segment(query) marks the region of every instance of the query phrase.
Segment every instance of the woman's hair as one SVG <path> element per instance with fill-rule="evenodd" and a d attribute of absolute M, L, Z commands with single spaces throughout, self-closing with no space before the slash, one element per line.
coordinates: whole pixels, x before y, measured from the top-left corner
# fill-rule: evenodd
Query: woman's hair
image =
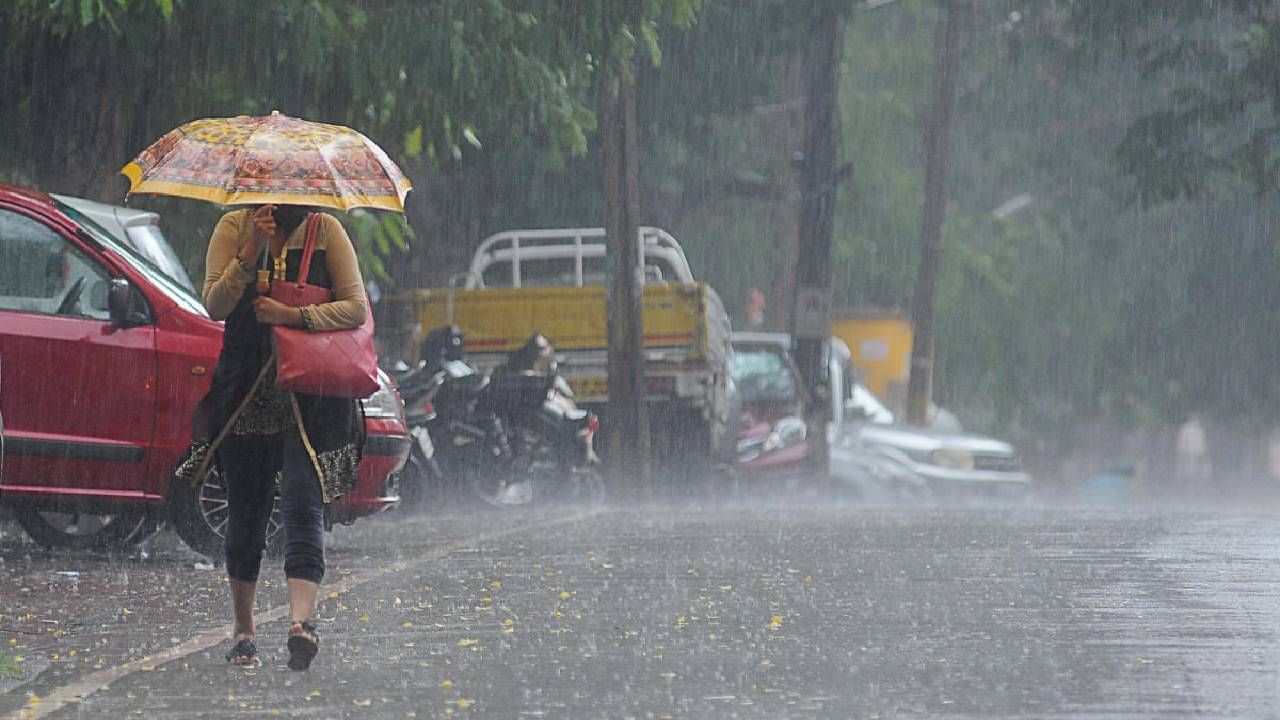
<path fill-rule="evenodd" d="M 284 236 L 288 236 L 304 221 L 308 214 L 314 211 L 312 207 L 300 205 L 276 205 L 272 213 L 278 228 Z"/>

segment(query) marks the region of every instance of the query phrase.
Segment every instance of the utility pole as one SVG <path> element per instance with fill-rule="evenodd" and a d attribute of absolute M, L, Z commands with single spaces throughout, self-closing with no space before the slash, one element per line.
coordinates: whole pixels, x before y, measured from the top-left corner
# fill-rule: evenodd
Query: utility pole
<path fill-rule="evenodd" d="M 782 101 L 770 107 L 765 124 L 768 141 L 785 152 L 788 168 L 775 182 L 775 192 L 783 199 L 779 204 L 775 232 L 785 260 L 776 270 L 771 282 L 767 310 L 767 327 L 772 330 L 790 330 L 792 325 L 799 250 L 799 187 L 805 137 L 806 84 L 805 77 L 807 49 L 797 49 L 786 62 L 782 72 Z"/>
<path fill-rule="evenodd" d="M 650 437 L 647 411 L 643 337 L 643 281 L 639 229 L 639 193 L 635 90 L 631 74 L 615 59 L 608 60 L 602 68 L 598 97 L 609 279 L 608 318 L 608 395 L 605 431 L 607 481 L 615 497 L 652 498 L 653 490 L 650 462 Z"/>
<path fill-rule="evenodd" d="M 815 0 L 808 4 L 811 13 L 810 44 L 806 59 L 806 87 L 805 138 L 800 180 L 799 248 L 791 329 L 796 342 L 795 357 L 801 373 L 810 391 L 812 402 L 806 414 L 811 434 L 816 436 L 821 449 L 815 461 L 826 471 L 825 427 L 830 401 L 823 348 L 830 335 L 832 239 L 836 193 L 836 157 L 838 150 L 835 133 L 835 119 L 839 72 L 844 34 L 844 21 L 838 3 L 827 0 Z"/>
<path fill-rule="evenodd" d="M 922 253 L 912 305 L 912 320 L 914 332 L 907 400 L 907 421 L 912 425 L 923 426 L 928 424 L 928 408 L 931 400 L 934 351 L 934 324 L 937 276 L 940 258 L 942 226 L 946 209 L 946 185 L 950 157 L 950 138 L 957 77 L 959 69 L 958 42 L 961 0 L 940 0 L 946 15 L 935 43 L 936 53 L 932 107 L 926 120 L 925 135 L 926 172 L 921 244 Z"/>

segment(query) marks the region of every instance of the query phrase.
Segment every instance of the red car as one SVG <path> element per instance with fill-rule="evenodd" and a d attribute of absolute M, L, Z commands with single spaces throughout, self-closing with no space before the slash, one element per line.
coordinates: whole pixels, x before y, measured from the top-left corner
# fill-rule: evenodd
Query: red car
<path fill-rule="evenodd" d="M 810 437 L 804 417 L 806 393 L 800 374 L 789 352 L 790 341 L 788 336 L 776 333 L 735 332 L 731 337 L 734 354 L 731 374 L 740 407 L 740 415 L 737 421 L 738 459 L 737 471 L 745 479 L 803 478 L 813 474 L 817 446 Z"/>
<path fill-rule="evenodd" d="M 32 538 L 46 547 L 121 548 L 148 538 L 166 518 L 197 551 L 218 557 L 226 508 L 221 479 L 212 474 L 200 488 L 171 486 L 171 471 L 189 445 L 193 407 L 206 391 L 222 342 L 222 324 L 208 318 L 200 300 L 135 251 L 72 207 L 39 192 L 0 184 L 0 354 L 4 367 L 0 397 L 0 413 L 5 419 L 4 472 L 0 496 Z M 409 439 L 398 392 L 388 383 L 365 403 L 368 436 L 357 488 L 332 506 L 332 522 L 347 522 L 395 505 L 397 475 L 408 453 Z"/>

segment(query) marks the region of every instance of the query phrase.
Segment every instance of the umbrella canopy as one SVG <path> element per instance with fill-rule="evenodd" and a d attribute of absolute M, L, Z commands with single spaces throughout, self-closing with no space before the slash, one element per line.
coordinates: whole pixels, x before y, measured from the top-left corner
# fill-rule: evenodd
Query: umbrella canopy
<path fill-rule="evenodd" d="M 200 119 L 184 124 L 160 138 L 120 171 L 130 179 L 130 193 L 159 194 L 203 200 L 225 205 L 250 204 L 285 204 L 319 206 L 343 210 L 364 207 L 404 212 L 404 199 L 412 185 L 385 152 L 361 133 L 342 126 L 312 122 L 275 113 L 268 116 Z"/>

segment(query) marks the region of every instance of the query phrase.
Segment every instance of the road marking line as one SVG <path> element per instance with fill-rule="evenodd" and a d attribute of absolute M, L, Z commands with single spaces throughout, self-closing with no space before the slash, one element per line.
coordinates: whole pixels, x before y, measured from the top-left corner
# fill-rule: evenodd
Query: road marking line
<path fill-rule="evenodd" d="M 70 705 L 77 704 L 112 683 L 142 670 L 144 666 L 153 668 L 207 649 L 230 638 L 235 623 L 229 623 L 223 627 L 205 631 L 179 644 L 145 657 L 91 673 L 66 685 L 54 689 L 36 702 L 5 715 L 3 720 L 40 720 Z M 331 585 L 327 584 L 322 586 L 326 592 L 345 593 L 356 587 L 393 573 L 401 573 L 454 552 L 522 532 L 550 528 L 579 521 L 595 515 L 600 511 L 586 511 L 571 514 L 548 521 L 513 527 L 460 539 L 440 547 L 410 562 L 397 563 L 383 569 L 351 574 Z M 256 624 L 265 624 L 285 618 L 290 611 L 289 605 L 285 604 L 256 615 Z"/>

